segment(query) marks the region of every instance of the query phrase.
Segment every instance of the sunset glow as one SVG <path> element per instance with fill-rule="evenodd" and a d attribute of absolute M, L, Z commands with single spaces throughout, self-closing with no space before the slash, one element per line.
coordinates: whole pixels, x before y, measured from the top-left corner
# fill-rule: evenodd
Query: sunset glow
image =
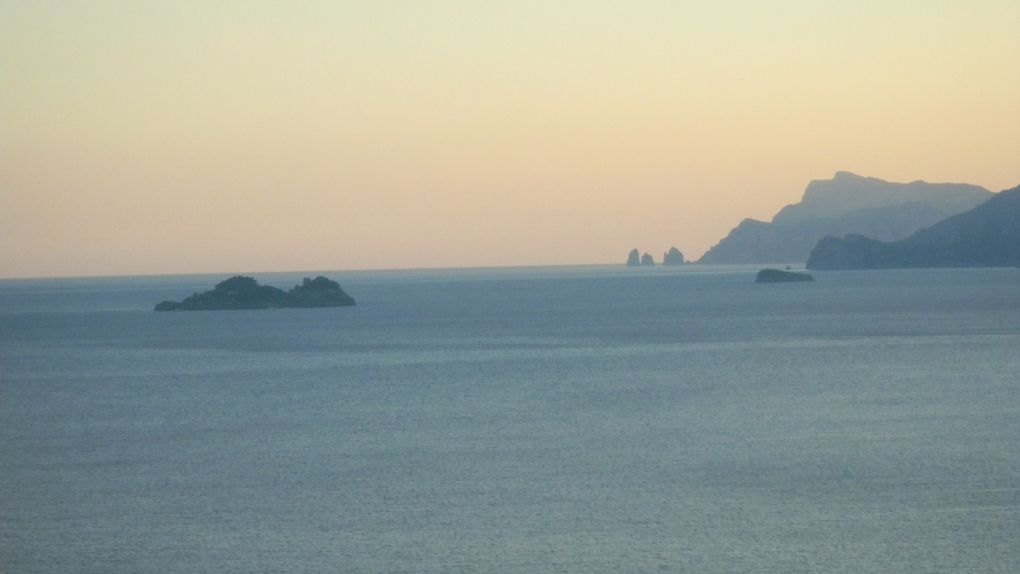
<path fill-rule="evenodd" d="M 694 260 L 744 218 L 769 219 L 781 206 L 798 200 L 807 182 L 844 170 L 890 180 L 965 181 L 996 191 L 1020 184 L 1020 5 L 1013 0 L 974 2 L 511 2 L 93 2 L 41 3 L 0 2 L 0 277 L 378 268 L 621 263 L 632 246 L 657 254 L 674 245 Z"/>

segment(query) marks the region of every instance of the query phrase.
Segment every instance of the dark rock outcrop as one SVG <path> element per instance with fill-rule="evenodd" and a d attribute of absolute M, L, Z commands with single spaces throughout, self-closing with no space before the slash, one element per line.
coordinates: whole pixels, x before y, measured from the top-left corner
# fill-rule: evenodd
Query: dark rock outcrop
<path fill-rule="evenodd" d="M 640 263 L 641 266 L 654 266 L 655 262 L 650 254 L 646 252 L 641 256 Z"/>
<path fill-rule="evenodd" d="M 283 308 L 288 307 L 331 307 L 355 305 L 355 301 L 336 282 L 320 276 L 313 279 L 305 278 L 302 284 L 296 286 L 287 292 L 274 287 L 259 285 L 254 278 L 243 276 L 234 276 L 217 284 L 212 290 L 201 293 L 196 293 L 179 302 L 165 301 L 156 304 L 154 311 L 179 311 Z"/>
<path fill-rule="evenodd" d="M 354 299 L 345 292 L 338 283 L 323 276 L 319 276 L 313 279 L 304 278 L 302 284 L 292 288 L 289 293 L 291 307 L 319 307 L 352 306 L 356 303 Z"/>
<path fill-rule="evenodd" d="M 892 268 L 1011 266 L 1020 266 L 1020 186 L 994 195 L 991 199 L 970 210 L 948 218 L 899 241 L 886 242 L 858 235 L 848 235 L 844 238 L 826 237 L 819 241 L 809 256 L 807 264 L 809 269 L 869 269 Z"/>
<path fill-rule="evenodd" d="M 850 234 L 841 239 L 829 235 L 821 239 L 810 254 L 807 263 L 809 269 L 831 270 L 840 269 L 861 269 L 881 267 L 895 267 L 894 249 L 884 242 L 857 234 Z"/>
<path fill-rule="evenodd" d="M 993 196 L 992 192 L 978 186 L 963 184 L 934 184 L 918 181 L 907 183 L 894 183 L 838 171 L 831 180 L 815 180 L 808 184 L 801 202 L 784 207 L 768 222 L 746 219 L 701 258 L 699 263 L 734 264 L 805 261 L 816 243 L 827 235 L 836 236 L 859 234 L 887 241 L 902 239 L 915 231 L 972 208 Z"/>
<path fill-rule="evenodd" d="M 635 266 L 639 266 L 641 264 L 640 255 L 638 249 L 634 248 L 629 253 L 626 265 L 631 267 Z"/>
<path fill-rule="evenodd" d="M 758 271 L 756 278 L 756 283 L 800 282 L 807 281 L 814 281 L 813 275 L 808 274 L 769 268 Z"/>
<path fill-rule="evenodd" d="M 682 265 L 684 262 L 684 257 L 682 253 L 675 247 L 671 247 L 669 251 L 664 254 L 663 259 L 663 265 Z"/>

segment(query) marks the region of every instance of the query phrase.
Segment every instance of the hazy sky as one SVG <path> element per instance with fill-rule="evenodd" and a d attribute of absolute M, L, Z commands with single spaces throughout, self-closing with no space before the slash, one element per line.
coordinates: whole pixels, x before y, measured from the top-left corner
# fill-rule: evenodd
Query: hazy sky
<path fill-rule="evenodd" d="M 659 256 L 672 244 L 695 259 L 745 217 L 769 219 L 781 206 L 798 200 L 807 182 L 844 170 L 896 181 L 953 181 L 979 184 L 995 191 L 1020 184 L 1020 6 L 1017 0 L 658 2 L 537 1 L 295 2 L 226 1 L 0 2 L 0 277 L 622 262 L 632 246 Z"/>

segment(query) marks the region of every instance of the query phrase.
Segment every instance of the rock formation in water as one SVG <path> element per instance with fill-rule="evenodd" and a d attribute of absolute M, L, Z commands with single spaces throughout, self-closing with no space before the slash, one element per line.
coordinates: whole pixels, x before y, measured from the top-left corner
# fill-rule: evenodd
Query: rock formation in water
<path fill-rule="evenodd" d="M 769 268 L 758 271 L 756 278 L 756 283 L 800 282 L 807 281 L 814 281 L 813 275 L 808 274 Z"/>
<path fill-rule="evenodd" d="M 355 301 L 336 282 L 320 276 L 313 279 L 305 278 L 301 285 L 296 286 L 287 292 L 271 286 L 260 285 L 254 278 L 243 276 L 235 276 L 216 284 L 213 290 L 194 294 L 179 302 L 171 301 L 163 301 L 155 306 L 155 311 L 179 311 L 284 308 L 289 307 L 334 307 L 355 305 Z"/>
<path fill-rule="evenodd" d="M 887 242 L 854 234 L 842 238 L 824 237 L 813 249 L 807 263 L 808 268 L 824 270 L 850 269 L 946 267 L 981 267 L 1020 266 L 1020 186 L 994 195 L 991 199 L 970 210 L 948 218 L 899 241 Z"/>
<path fill-rule="evenodd" d="M 640 254 L 638 249 L 634 248 L 629 253 L 626 265 L 632 267 L 641 265 Z"/>
<path fill-rule="evenodd" d="M 663 265 L 682 265 L 684 262 L 684 257 L 682 253 L 675 247 L 671 247 L 668 252 L 665 253 L 663 257 Z"/>
<path fill-rule="evenodd" d="M 640 263 L 641 266 L 654 266 L 655 262 L 650 254 L 646 252 L 641 256 Z"/>
<path fill-rule="evenodd" d="M 908 183 L 891 183 L 879 179 L 862 177 L 848 172 L 837 172 L 832 179 L 809 182 L 801 202 L 784 207 L 768 222 L 746 219 L 701 258 L 699 263 L 726 264 L 804 262 L 817 242 L 826 235 L 836 236 L 859 234 L 887 241 L 902 239 L 919 229 L 975 207 L 994 195 L 982 187 L 964 184 L 930 183 L 919 181 Z"/>
<path fill-rule="evenodd" d="M 355 300 L 343 290 L 338 283 L 322 276 L 318 276 L 314 279 L 304 278 L 301 285 L 294 286 L 288 293 L 291 307 L 321 307 L 354 306 Z"/>

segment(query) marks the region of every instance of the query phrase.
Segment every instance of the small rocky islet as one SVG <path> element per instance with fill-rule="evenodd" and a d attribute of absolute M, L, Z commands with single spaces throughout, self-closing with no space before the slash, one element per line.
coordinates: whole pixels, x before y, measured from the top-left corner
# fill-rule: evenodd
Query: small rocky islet
<path fill-rule="evenodd" d="M 755 283 L 762 283 L 800 282 L 808 281 L 813 281 L 814 279 L 812 275 L 806 273 L 796 272 L 771 268 L 767 268 L 759 271 L 756 276 Z"/>
<path fill-rule="evenodd" d="M 628 267 L 647 266 L 655 266 L 655 261 L 651 254 L 646 252 L 642 254 L 635 248 L 629 252 L 626 264 Z M 685 263 L 683 253 L 679 251 L 676 247 L 671 247 L 663 256 L 663 265 L 681 265 Z"/>
<path fill-rule="evenodd" d="M 267 285 L 261 285 L 252 277 L 238 275 L 216 284 L 212 290 L 194 294 L 178 302 L 169 300 L 158 303 L 155 307 L 155 311 L 237 310 L 242 309 L 341 307 L 355 305 L 355 300 L 342 289 L 338 283 L 322 276 L 313 279 L 304 278 L 302 283 L 287 291 Z"/>

